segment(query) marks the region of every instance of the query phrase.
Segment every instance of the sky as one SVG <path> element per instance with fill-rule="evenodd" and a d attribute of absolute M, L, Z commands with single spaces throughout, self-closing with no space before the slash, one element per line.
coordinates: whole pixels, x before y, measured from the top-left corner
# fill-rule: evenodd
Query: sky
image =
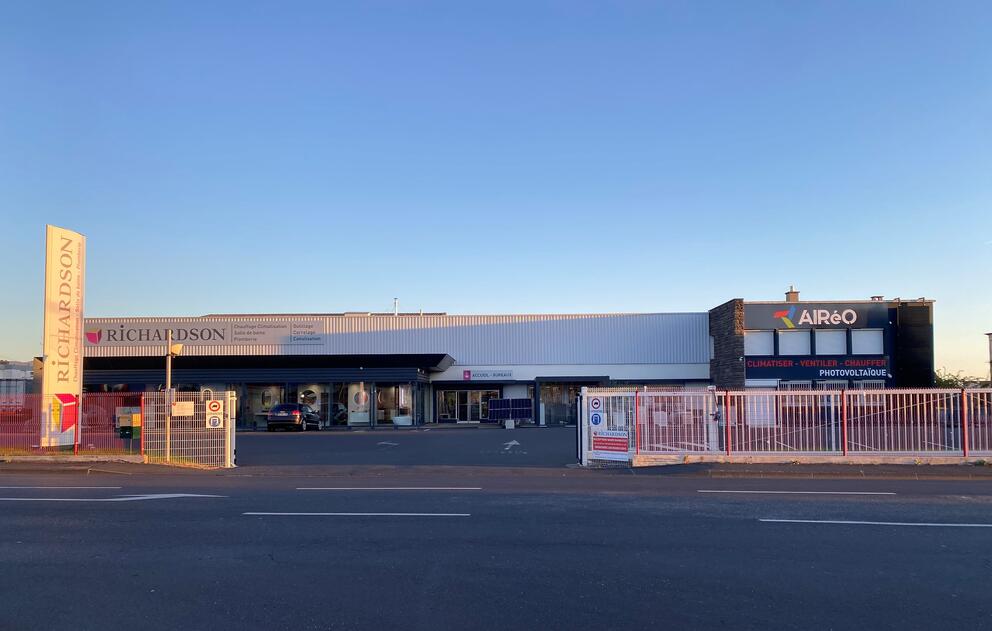
<path fill-rule="evenodd" d="M 935 299 L 936 366 L 955 372 L 986 375 L 992 311 L 992 2 L 971 2 L 539 2 L 42 2 L 0 1 L 0 245 L 4 269 L 0 299 L 0 357 L 26 359 L 40 354 L 45 223 L 65 226 L 88 236 L 86 314 L 95 317 L 390 310 L 396 296 L 402 309 L 466 313 L 655 312 L 706 310 L 729 299 L 775 300 L 793 283 L 808 300 L 864 299 L 872 295 Z"/>

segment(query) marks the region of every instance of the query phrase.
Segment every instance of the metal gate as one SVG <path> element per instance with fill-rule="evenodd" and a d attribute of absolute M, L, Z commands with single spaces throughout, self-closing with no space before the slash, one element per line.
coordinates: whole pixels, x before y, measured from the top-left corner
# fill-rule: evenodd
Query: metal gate
<path fill-rule="evenodd" d="M 144 393 L 142 401 L 144 425 L 142 432 L 144 454 L 149 460 L 169 464 L 216 467 L 235 467 L 235 454 L 236 398 L 234 392 L 171 392 Z"/>
<path fill-rule="evenodd" d="M 587 464 L 589 460 L 596 461 L 601 464 L 614 463 L 629 463 L 632 445 L 637 393 L 627 388 L 589 388 L 583 387 L 579 399 L 579 410 L 580 454 L 583 464 Z"/>

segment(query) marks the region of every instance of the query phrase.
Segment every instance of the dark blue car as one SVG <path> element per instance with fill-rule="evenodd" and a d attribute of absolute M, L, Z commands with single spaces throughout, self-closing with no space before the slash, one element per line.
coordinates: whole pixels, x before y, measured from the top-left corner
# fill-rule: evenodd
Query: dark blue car
<path fill-rule="evenodd" d="M 320 415 L 307 404 L 279 404 L 270 409 L 267 418 L 267 431 L 274 431 L 279 428 L 300 431 L 311 429 L 320 430 Z"/>

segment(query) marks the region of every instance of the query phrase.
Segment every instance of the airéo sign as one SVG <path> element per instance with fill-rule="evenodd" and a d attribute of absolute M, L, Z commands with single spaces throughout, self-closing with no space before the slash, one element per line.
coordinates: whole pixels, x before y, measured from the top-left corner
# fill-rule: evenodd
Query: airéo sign
<path fill-rule="evenodd" d="M 744 304 L 745 328 L 749 330 L 826 328 L 882 328 L 889 325 L 887 304 L 859 303 L 764 303 Z"/>

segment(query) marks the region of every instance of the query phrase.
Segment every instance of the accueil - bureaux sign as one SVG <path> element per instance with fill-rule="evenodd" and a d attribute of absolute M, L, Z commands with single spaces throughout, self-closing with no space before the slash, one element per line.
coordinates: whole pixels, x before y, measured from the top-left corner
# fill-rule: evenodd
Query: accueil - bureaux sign
<path fill-rule="evenodd" d="M 47 224 L 46 232 L 45 303 L 44 307 L 42 392 L 45 403 L 40 440 L 43 447 L 71 446 L 75 443 L 80 415 L 82 380 L 82 341 L 85 255 L 85 237 L 78 233 Z"/>

